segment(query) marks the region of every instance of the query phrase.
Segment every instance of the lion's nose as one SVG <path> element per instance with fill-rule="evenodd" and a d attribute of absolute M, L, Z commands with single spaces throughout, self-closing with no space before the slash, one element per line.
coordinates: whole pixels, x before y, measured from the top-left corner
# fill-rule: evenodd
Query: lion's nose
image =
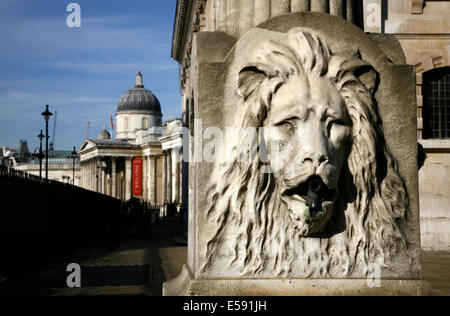
<path fill-rule="evenodd" d="M 301 159 L 302 163 L 310 163 L 314 165 L 315 167 L 319 167 L 322 164 L 328 161 L 328 160 L 327 156 L 323 153 L 308 153 L 310 154 L 305 154 L 302 160 Z"/>

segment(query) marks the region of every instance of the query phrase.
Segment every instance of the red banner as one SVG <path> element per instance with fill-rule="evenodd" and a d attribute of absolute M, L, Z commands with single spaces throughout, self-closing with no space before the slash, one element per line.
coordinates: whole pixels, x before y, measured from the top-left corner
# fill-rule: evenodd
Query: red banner
<path fill-rule="evenodd" d="M 142 159 L 140 158 L 134 158 L 133 161 L 132 165 L 133 175 L 133 179 L 132 184 L 133 182 L 133 188 L 132 192 L 133 196 L 141 196 L 142 194 Z"/>

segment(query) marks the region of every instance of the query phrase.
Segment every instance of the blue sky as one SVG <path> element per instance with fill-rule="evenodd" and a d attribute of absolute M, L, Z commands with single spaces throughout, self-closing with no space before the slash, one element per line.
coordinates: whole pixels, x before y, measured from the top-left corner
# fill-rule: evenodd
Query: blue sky
<path fill-rule="evenodd" d="M 45 109 L 45 104 L 49 104 L 52 112 L 58 111 L 56 134 L 56 149 L 70 149 L 74 146 L 80 146 L 86 134 L 86 121 L 92 121 L 88 136 L 96 137 L 104 125 L 109 129 L 110 115 L 114 116 L 119 99 L 126 91 L 134 86 L 136 73 L 140 70 L 143 74 L 144 85 L 156 95 L 161 103 L 164 121 L 181 116 L 181 103 L 178 81 L 178 64 L 170 58 L 172 34 L 176 0 L 132 0 L 124 1 L 90 0 L 67 1 L 63 0 L 0 0 L 0 146 L 7 145 L 17 147 L 21 139 L 26 139 L 32 152 L 39 144 L 37 136 L 45 126 L 41 114 Z M 81 8 L 81 28 L 69 28 L 66 24 L 68 13 L 65 8 L 72 2 L 78 3 Z M 53 121 L 50 121 L 50 136 L 52 135 Z"/>

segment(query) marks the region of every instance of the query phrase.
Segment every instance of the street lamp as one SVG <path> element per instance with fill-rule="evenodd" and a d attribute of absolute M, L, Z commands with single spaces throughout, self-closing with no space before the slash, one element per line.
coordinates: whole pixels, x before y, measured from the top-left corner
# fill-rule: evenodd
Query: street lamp
<path fill-rule="evenodd" d="M 44 117 L 46 124 L 46 155 L 45 153 L 46 161 L 45 165 L 46 171 L 46 178 L 48 181 L 48 137 L 49 139 L 48 132 L 48 122 L 50 118 L 53 114 L 48 110 L 49 105 L 46 105 L 46 109 L 45 112 L 42 113 L 43 118 Z"/>
<path fill-rule="evenodd" d="M 38 134 L 39 141 L 40 140 L 39 157 L 38 156 L 40 166 L 39 167 L 39 177 L 42 178 L 42 164 L 43 156 L 42 145 L 42 141 L 45 136 L 44 137 L 43 133 L 41 129 L 39 136 Z"/>
<path fill-rule="evenodd" d="M 75 160 L 77 157 L 76 147 L 74 146 L 72 151 L 71 156 L 73 160 L 73 174 L 72 183 L 74 186 L 75 174 Z"/>
<path fill-rule="evenodd" d="M 31 155 L 37 158 L 38 158 L 39 162 L 39 177 L 42 178 L 42 161 L 44 157 L 42 149 L 42 141 L 45 136 L 43 135 L 42 131 L 42 129 L 40 133 L 37 137 L 39 138 L 40 142 L 39 152 L 38 153 L 34 153 Z"/>

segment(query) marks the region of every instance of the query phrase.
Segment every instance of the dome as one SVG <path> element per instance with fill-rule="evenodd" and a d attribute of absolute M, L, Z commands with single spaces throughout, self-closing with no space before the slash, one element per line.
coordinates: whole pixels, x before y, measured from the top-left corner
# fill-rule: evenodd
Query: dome
<path fill-rule="evenodd" d="M 135 87 L 127 91 L 122 97 L 119 102 L 117 109 L 117 114 L 126 113 L 131 114 L 135 114 L 162 115 L 161 111 L 161 107 L 159 102 L 155 95 L 150 91 L 145 89 L 142 83 L 142 75 L 140 71 L 136 78 L 136 83 Z"/>
<path fill-rule="evenodd" d="M 111 139 L 111 135 L 110 134 L 106 129 L 104 126 L 103 129 L 98 136 L 97 139 Z"/>

